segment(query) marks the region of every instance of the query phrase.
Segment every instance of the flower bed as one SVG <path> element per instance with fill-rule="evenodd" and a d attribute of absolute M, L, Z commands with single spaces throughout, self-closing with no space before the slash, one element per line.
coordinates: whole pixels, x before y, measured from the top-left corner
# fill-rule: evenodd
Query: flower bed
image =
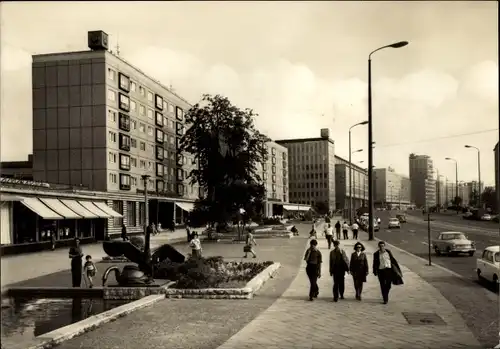
<path fill-rule="evenodd" d="M 165 261 L 158 266 L 155 271 L 155 278 L 172 280 L 177 282 L 174 288 L 179 289 L 236 288 L 243 287 L 253 278 L 274 262 L 269 261 L 257 263 L 247 262 L 225 262 L 221 256 L 216 257 L 202 258 L 191 258 L 183 263 L 173 263 L 169 261 Z"/>

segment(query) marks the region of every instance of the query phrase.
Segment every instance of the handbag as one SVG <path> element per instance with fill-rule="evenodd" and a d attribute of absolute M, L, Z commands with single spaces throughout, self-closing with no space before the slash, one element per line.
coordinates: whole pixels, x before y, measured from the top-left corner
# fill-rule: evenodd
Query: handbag
<path fill-rule="evenodd" d="M 252 248 L 252 246 L 248 244 L 244 246 L 243 250 L 245 253 L 250 252 L 251 252 Z"/>

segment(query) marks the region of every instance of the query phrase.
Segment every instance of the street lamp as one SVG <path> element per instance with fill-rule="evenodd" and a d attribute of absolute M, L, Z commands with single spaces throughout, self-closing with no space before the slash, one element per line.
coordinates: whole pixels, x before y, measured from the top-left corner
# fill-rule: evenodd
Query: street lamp
<path fill-rule="evenodd" d="M 150 175 L 141 175 L 141 178 L 144 182 L 144 211 L 145 209 L 144 215 L 145 219 L 144 224 L 145 244 L 144 248 L 144 252 L 149 262 L 151 256 L 150 243 L 151 236 L 150 235 L 148 227 L 149 214 L 148 201 L 148 186 L 147 186 Z"/>
<path fill-rule="evenodd" d="M 458 196 L 458 165 L 457 160 L 452 158 L 446 157 L 445 160 L 451 161 L 455 162 L 456 178 L 455 189 L 455 202 L 457 213 L 458 214 L 459 212 L 458 207 L 458 203 L 456 200 L 456 199 Z"/>
<path fill-rule="evenodd" d="M 469 145 L 465 145 L 465 148 L 472 148 L 477 150 L 478 160 L 477 158 L 478 170 L 478 205 L 480 209 L 481 207 L 481 192 L 482 194 L 481 187 L 481 177 L 480 158 L 480 149 L 477 147 Z"/>
<path fill-rule="evenodd" d="M 376 52 L 383 49 L 388 48 L 400 48 L 408 45 L 408 41 L 401 41 L 392 44 L 380 47 L 370 53 L 368 59 L 368 179 L 369 191 L 368 195 L 369 203 L 369 226 L 368 230 L 369 234 L 369 240 L 374 240 L 373 227 L 374 212 L 373 207 L 374 202 L 373 191 L 373 148 L 372 150 L 373 142 L 373 135 L 372 128 L 373 124 L 372 119 L 372 102 L 371 69 L 371 56 Z"/>
<path fill-rule="evenodd" d="M 352 223 L 352 191 L 351 187 L 352 183 L 352 169 L 351 156 L 353 152 L 351 150 L 351 131 L 354 127 L 368 124 L 368 121 L 363 121 L 352 125 L 349 129 L 349 220 L 351 225 Z M 354 152 L 359 152 L 363 150 L 361 149 Z"/>

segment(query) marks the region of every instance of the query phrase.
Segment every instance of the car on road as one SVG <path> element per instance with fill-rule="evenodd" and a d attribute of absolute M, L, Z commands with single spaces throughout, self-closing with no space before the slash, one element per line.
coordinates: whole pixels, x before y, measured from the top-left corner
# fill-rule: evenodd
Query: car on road
<path fill-rule="evenodd" d="M 485 221 L 490 221 L 492 220 L 492 216 L 489 214 L 483 214 L 480 218 L 480 220 Z"/>
<path fill-rule="evenodd" d="M 463 215 L 463 218 L 466 219 L 468 219 L 473 216 L 473 213 L 469 211 L 467 213 L 466 211 Z"/>
<path fill-rule="evenodd" d="M 495 283 L 495 286 L 498 290 L 499 282 L 500 258 L 500 246 L 490 246 L 486 248 L 483 252 L 482 257 L 477 259 L 476 266 L 477 275 L 479 280 L 483 279 L 491 282 Z"/>
<path fill-rule="evenodd" d="M 465 234 L 461 232 L 443 232 L 439 234 L 437 239 L 432 240 L 432 247 L 434 248 L 436 255 L 446 254 L 447 256 L 456 255 L 462 253 L 466 253 L 470 256 L 473 256 L 476 250 L 475 243 L 474 241 L 469 240 Z"/>
<path fill-rule="evenodd" d="M 407 222 L 406 217 L 406 215 L 404 214 L 397 214 L 396 217 L 399 221 L 401 223 L 405 223 Z"/>
<path fill-rule="evenodd" d="M 398 218 L 390 218 L 388 222 L 388 229 L 395 228 L 401 229 L 400 220 Z"/>

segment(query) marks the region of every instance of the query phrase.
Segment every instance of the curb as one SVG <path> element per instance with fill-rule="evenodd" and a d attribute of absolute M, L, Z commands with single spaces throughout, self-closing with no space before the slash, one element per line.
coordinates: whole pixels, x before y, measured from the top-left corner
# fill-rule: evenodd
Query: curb
<path fill-rule="evenodd" d="M 265 282 L 274 277 L 281 265 L 280 263 L 275 262 L 259 273 L 242 288 L 229 288 L 225 289 L 219 288 L 193 289 L 177 289 L 167 288 L 165 291 L 165 298 L 174 298 L 219 299 L 249 299 L 253 298 L 254 293 L 258 291 L 263 286 Z"/>
<path fill-rule="evenodd" d="M 40 340 L 43 342 L 28 348 L 29 349 L 46 349 L 51 348 L 61 343 L 79 335 L 94 329 L 104 324 L 126 315 L 134 311 L 151 305 L 165 298 L 165 295 L 151 295 L 138 300 L 115 308 L 88 318 L 73 324 L 69 325 L 63 327 L 36 337 L 35 340 Z"/>

